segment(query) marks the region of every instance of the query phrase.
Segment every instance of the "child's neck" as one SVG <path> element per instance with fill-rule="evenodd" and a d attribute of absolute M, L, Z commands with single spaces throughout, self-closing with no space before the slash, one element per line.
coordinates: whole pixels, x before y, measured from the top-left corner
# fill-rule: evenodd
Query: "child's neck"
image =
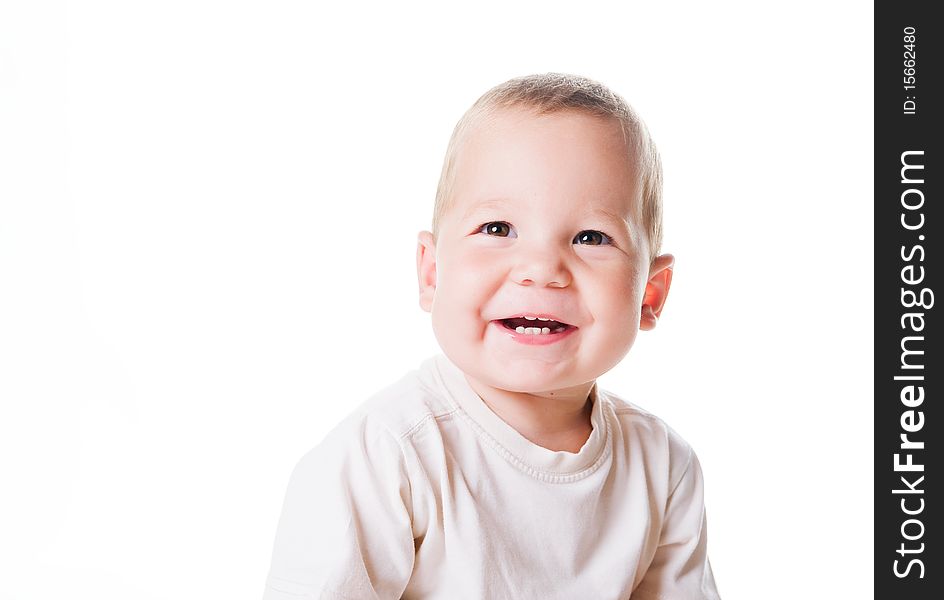
<path fill-rule="evenodd" d="M 577 453 L 587 440 L 592 430 L 591 419 L 592 406 L 589 396 L 594 381 L 569 388 L 537 394 L 507 391 L 489 386 L 467 375 L 466 379 L 472 388 L 491 410 L 528 440 L 549 450 Z"/>

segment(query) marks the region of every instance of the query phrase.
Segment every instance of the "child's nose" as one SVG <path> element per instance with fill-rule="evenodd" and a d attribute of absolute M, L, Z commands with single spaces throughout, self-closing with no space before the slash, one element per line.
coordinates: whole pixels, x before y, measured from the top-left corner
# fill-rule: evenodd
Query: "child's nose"
<path fill-rule="evenodd" d="M 539 249 L 533 249 L 520 255 L 512 273 L 512 280 L 521 285 L 531 285 L 551 287 L 565 287 L 571 284 L 571 275 L 562 256 L 558 253 L 551 250 Z"/>

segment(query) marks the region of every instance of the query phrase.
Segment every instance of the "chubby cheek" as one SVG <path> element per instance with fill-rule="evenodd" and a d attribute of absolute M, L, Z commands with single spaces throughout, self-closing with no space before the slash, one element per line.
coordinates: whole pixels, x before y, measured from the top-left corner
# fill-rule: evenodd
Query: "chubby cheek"
<path fill-rule="evenodd" d="M 639 267 L 629 265 L 614 270 L 603 277 L 598 278 L 595 292 L 588 297 L 593 304 L 591 308 L 595 321 L 604 327 L 598 332 L 607 339 L 615 348 L 625 346 L 625 351 L 628 351 L 637 333 L 640 321 L 642 296 L 645 288 L 645 279 L 640 283 Z"/>
<path fill-rule="evenodd" d="M 479 254 L 464 253 L 440 257 L 437 274 L 437 287 L 432 308 L 432 321 L 437 337 L 449 339 L 457 337 L 483 336 L 487 325 L 485 314 L 489 300 L 501 285 L 498 265 Z"/>

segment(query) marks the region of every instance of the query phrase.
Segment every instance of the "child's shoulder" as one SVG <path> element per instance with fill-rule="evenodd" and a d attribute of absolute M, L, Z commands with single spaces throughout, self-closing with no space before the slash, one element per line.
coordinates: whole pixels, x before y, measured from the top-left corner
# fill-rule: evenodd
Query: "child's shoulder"
<path fill-rule="evenodd" d="M 633 424 L 635 426 L 647 426 L 662 430 L 670 429 L 666 422 L 658 416 L 639 406 L 625 399 L 621 396 L 609 390 L 599 390 L 600 394 L 605 396 L 612 406 L 614 412 L 622 421 Z"/>
<path fill-rule="evenodd" d="M 649 456 L 654 458 L 660 456 L 669 461 L 675 467 L 686 469 L 694 457 L 693 449 L 687 441 L 661 418 L 650 412 L 610 391 L 600 390 L 600 394 L 605 397 L 611 407 L 620 430 L 616 432 L 615 442 L 624 446 L 625 450 L 630 451 L 634 448 L 643 447 Z"/>
<path fill-rule="evenodd" d="M 377 441 L 381 438 L 399 443 L 425 424 L 450 414 L 456 410 L 443 393 L 435 376 L 434 359 L 428 359 L 418 368 L 410 371 L 396 381 L 373 393 L 359 404 L 327 434 L 321 446 L 366 439 Z"/>

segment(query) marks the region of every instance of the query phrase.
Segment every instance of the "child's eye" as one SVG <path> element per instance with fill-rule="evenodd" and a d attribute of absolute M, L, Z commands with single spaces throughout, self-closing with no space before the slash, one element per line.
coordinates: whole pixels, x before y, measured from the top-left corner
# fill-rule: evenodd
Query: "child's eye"
<path fill-rule="evenodd" d="M 482 225 L 477 231 L 491 236 L 502 237 L 517 237 L 514 232 L 509 223 L 505 222 L 490 222 Z"/>
<path fill-rule="evenodd" d="M 614 242 L 610 237 L 600 231 L 592 230 L 585 230 L 578 233 L 574 238 L 573 243 L 587 245 L 610 245 Z"/>

